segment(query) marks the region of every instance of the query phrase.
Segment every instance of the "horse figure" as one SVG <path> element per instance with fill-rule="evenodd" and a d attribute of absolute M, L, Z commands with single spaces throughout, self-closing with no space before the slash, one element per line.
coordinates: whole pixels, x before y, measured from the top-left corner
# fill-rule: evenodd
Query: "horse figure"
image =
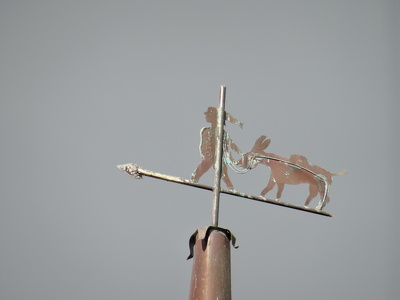
<path fill-rule="evenodd" d="M 260 136 L 256 141 L 251 151 L 245 154 L 236 164 L 249 169 L 255 168 L 259 163 L 267 165 L 270 169 L 270 177 L 267 186 L 261 191 L 261 197 L 264 197 L 277 184 L 278 188 L 276 196 L 276 201 L 280 200 L 285 184 L 295 185 L 303 183 L 309 184 L 309 193 L 304 206 L 308 207 L 309 203 L 319 194 L 322 197 L 316 209 L 321 210 L 330 200 L 328 193 L 334 175 L 335 176 L 346 174 L 346 170 L 336 173 L 332 173 L 316 165 L 310 164 L 305 156 L 294 154 L 288 159 L 272 153 L 263 152 L 269 145 L 271 141 L 270 139 L 265 140 L 267 136 Z"/>

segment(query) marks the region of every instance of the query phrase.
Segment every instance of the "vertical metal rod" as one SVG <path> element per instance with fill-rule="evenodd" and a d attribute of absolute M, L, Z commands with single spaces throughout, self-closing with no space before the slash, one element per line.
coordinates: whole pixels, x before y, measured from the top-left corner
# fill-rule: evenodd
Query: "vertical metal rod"
<path fill-rule="evenodd" d="M 221 85 L 220 90 L 220 102 L 218 111 L 217 116 L 216 141 L 215 158 L 214 167 L 215 171 L 214 176 L 214 191 L 212 219 L 212 226 L 218 227 L 219 212 L 220 186 L 222 171 L 222 163 L 223 145 L 224 135 L 225 113 L 225 105 L 226 87 Z"/>

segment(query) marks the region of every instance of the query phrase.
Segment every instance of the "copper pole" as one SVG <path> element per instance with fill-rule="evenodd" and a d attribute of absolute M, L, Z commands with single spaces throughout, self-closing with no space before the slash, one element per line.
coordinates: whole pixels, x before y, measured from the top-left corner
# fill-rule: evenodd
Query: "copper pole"
<path fill-rule="evenodd" d="M 230 239 L 226 234 L 226 230 L 216 227 L 199 228 L 195 234 L 194 255 L 190 288 L 189 300 L 207 300 L 212 299 L 227 300 L 231 300 L 231 267 L 230 244 Z"/>

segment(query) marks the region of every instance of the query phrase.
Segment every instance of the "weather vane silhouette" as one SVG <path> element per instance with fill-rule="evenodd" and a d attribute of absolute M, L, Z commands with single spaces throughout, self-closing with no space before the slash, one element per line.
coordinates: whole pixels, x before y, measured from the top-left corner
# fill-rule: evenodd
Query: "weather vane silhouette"
<path fill-rule="evenodd" d="M 217 143 L 216 140 L 217 136 L 216 134 L 218 110 L 214 107 L 209 107 L 205 113 L 206 121 L 211 123 L 211 127 L 205 127 L 200 130 L 201 141 L 199 149 L 200 151 L 202 160 L 192 175 L 192 181 L 197 183 L 200 178 L 205 173 L 213 166 L 215 165 L 215 147 Z M 231 152 L 232 150 L 242 155 L 244 155 L 232 140 L 231 140 L 227 131 L 224 131 L 223 140 L 223 152 L 226 157 L 232 158 Z M 223 159 L 222 164 L 222 177 L 229 190 L 235 191 L 227 172 L 227 167 L 228 163 L 226 159 Z M 238 125 L 243 129 L 243 123 L 237 120 L 227 112 L 225 112 L 225 119 L 234 124 Z"/>
<path fill-rule="evenodd" d="M 272 142 L 263 135 L 259 137 L 250 151 L 244 154 L 229 136 L 228 132 L 224 130 L 225 120 L 242 128 L 244 124 L 225 111 L 226 86 L 220 86 L 219 108 L 209 107 L 205 113 L 206 120 L 212 126 L 202 128 L 200 132 L 200 152 L 201 160 L 189 180 L 144 169 L 135 164 L 126 164 L 116 166 L 121 170 L 138 179 L 146 176 L 199 188 L 213 191 L 212 225 L 197 229 L 189 241 L 190 253 L 188 259 L 194 257 L 192 271 L 189 299 L 231 299 L 230 242 L 235 248 L 236 238 L 229 230 L 218 226 L 220 193 L 222 193 L 275 205 L 330 217 L 334 216 L 322 210 L 329 201 L 329 191 L 333 176 L 347 174 L 346 170 L 336 173 L 332 173 L 318 166 L 310 164 L 305 156 L 295 154 L 291 155 L 289 159 L 264 151 Z M 228 166 L 236 173 L 245 174 L 260 164 L 268 166 L 270 170 L 270 175 L 267 186 L 262 190 L 260 196 L 237 192 L 234 188 L 228 174 Z M 303 206 L 281 201 L 282 192 L 286 184 L 292 185 L 305 184 L 309 185 L 309 194 Z M 214 170 L 214 186 L 200 184 L 199 180 L 212 166 Z M 275 201 L 264 197 L 271 190 L 277 185 L 277 192 Z M 320 201 L 315 209 L 308 207 L 309 203 L 320 193 Z M 233 157 L 233 151 L 240 155 L 240 159 L 236 161 Z M 228 189 L 221 189 L 221 178 L 226 185 Z"/>

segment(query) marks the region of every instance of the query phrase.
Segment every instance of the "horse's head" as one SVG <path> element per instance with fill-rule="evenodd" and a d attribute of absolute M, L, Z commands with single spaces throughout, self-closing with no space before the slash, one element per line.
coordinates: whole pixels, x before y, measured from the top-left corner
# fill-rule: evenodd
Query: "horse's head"
<path fill-rule="evenodd" d="M 261 159 L 257 158 L 257 156 L 268 156 L 268 153 L 264 152 L 264 150 L 268 147 L 271 142 L 270 138 L 266 140 L 266 136 L 260 136 L 256 141 L 253 147 L 250 152 L 245 153 L 241 159 L 237 162 L 237 165 L 239 165 L 244 168 L 247 168 L 252 169 L 256 167 L 260 161 Z"/>

